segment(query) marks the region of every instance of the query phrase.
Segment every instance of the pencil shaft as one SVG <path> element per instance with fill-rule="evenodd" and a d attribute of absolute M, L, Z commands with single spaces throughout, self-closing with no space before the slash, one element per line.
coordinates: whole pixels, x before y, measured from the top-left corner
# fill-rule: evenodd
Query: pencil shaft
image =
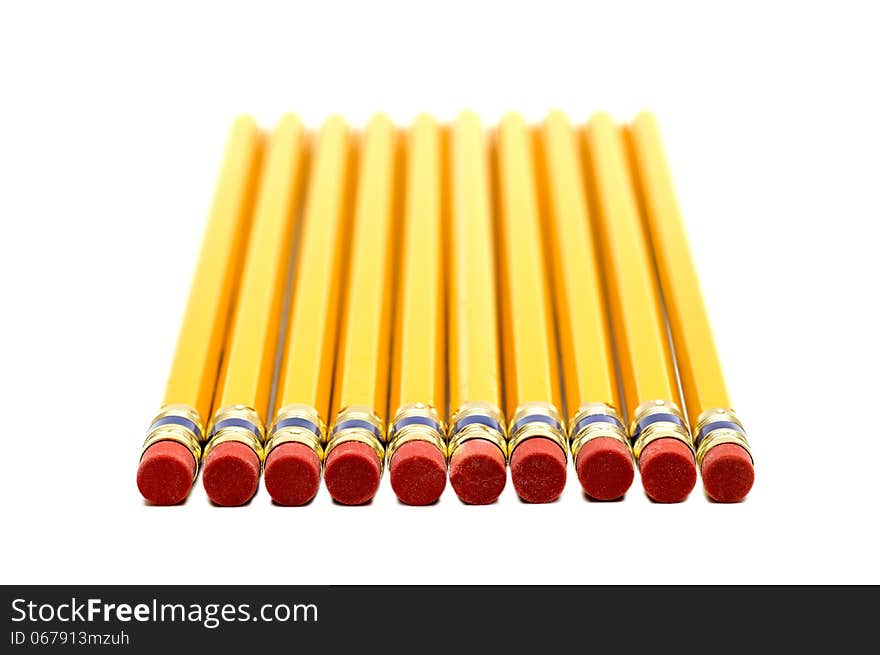
<path fill-rule="evenodd" d="M 691 425 L 696 425 L 699 413 L 711 408 L 729 408 L 730 403 L 698 279 L 656 121 L 651 115 L 641 114 L 633 121 L 629 133 L 633 163 L 645 211 L 645 222 L 650 235 L 666 306 L 683 391 Z"/>
<path fill-rule="evenodd" d="M 256 411 L 262 421 L 266 421 L 279 327 L 295 214 L 299 201 L 304 164 L 305 135 L 301 123 L 294 116 L 286 116 L 280 121 L 269 142 L 254 215 L 254 223 L 243 270 L 239 297 L 234 314 L 230 336 L 225 354 L 215 409 L 233 405 L 244 405 Z"/>
<path fill-rule="evenodd" d="M 478 117 L 466 112 L 456 120 L 452 128 L 451 141 L 451 203 L 449 251 L 450 255 L 449 282 L 449 368 L 450 409 L 455 410 L 467 402 L 482 401 L 500 408 L 502 404 L 496 273 L 487 146 Z"/>
<path fill-rule="evenodd" d="M 518 115 L 507 115 L 500 124 L 497 135 L 497 154 L 500 219 L 499 228 L 503 342 L 507 412 L 511 413 L 520 405 L 527 402 L 551 403 L 559 409 L 559 385 L 557 375 L 557 356 L 552 320 L 552 308 L 544 265 L 543 250 L 531 139 L 528 129 Z"/>
<path fill-rule="evenodd" d="M 571 411 L 587 403 L 600 402 L 620 409 L 607 311 L 589 211 L 584 190 L 584 174 L 574 132 L 564 114 L 554 111 L 543 124 L 540 135 L 547 213 L 544 225 L 550 240 L 551 262 L 564 385 L 567 402 Z"/>
<path fill-rule="evenodd" d="M 392 300 L 391 233 L 393 228 L 396 144 L 395 128 L 387 118 L 380 115 L 371 120 L 363 136 L 349 267 L 336 368 L 333 406 L 335 415 L 341 408 L 356 406 L 371 408 L 383 421 L 387 410 L 390 334 L 390 315 Z"/>
<path fill-rule="evenodd" d="M 413 125 L 406 141 L 407 164 L 405 205 L 402 229 L 403 239 L 399 251 L 398 288 L 391 389 L 391 410 L 413 402 L 427 404 L 445 415 L 445 326 L 442 259 L 441 204 L 441 132 L 435 121 L 427 116 L 420 116 Z"/>
<path fill-rule="evenodd" d="M 317 410 L 320 416 L 326 418 L 329 408 L 338 326 L 339 295 L 342 288 L 342 270 L 345 253 L 346 203 L 353 154 L 348 128 L 342 118 L 334 117 L 325 122 L 317 138 L 304 214 L 297 268 L 293 283 L 290 319 L 279 380 L 277 408 L 295 403 L 304 404 Z"/>
<path fill-rule="evenodd" d="M 598 204 L 598 223 L 609 294 L 609 302 L 619 358 L 626 405 L 631 417 L 640 403 L 656 400 L 668 400 L 680 405 L 656 281 L 627 162 L 623 141 L 617 127 L 607 115 L 601 114 L 591 120 L 586 131 L 586 141 L 592 168 L 592 188 Z"/>
<path fill-rule="evenodd" d="M 247 116 L 235 121 L 231 131 L 191 288 L 164 397 L 164 405 L 180 404 L 192 407 L 203 420 L 208 420 L 219 371 L 222 352 L 229 325 L 228 319 L 238 286 L 251 224 L 251 210 L 260 167 L 263 139 L 254 121 Z"/>

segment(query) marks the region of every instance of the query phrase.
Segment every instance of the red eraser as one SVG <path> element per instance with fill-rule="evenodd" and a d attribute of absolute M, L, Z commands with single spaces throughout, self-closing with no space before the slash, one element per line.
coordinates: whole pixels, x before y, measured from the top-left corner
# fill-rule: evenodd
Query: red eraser
<path fill-rule="evenodd" d="M 472 439 L 461 444 L 452 455 L 449 467 L 449 476 L 451 485 L 461 501 L 468 504 L 481 505 L 494 503 L 500 495 L 506 484 L 506 465 L 504 456 L 496 445 L 484 439 Z"/>
<path fill-rule="evenodd" d="M 587 442 L 578 453 L 575 464 L 576 471 L 584 492 L 591 497 L 598 500 L 612 500 L 622 497 L 632 484 L 634 477 L 634 468 L 631 454 L 627 446 L 615 439 L 608 437 L 600 437 Z"/>
<path fill-rule="evenodd" d="M 212 502 L 221 506 L 240 506 L 249 501 L 257 491 L 260 472 L 259 456 L 249 447 L 240 442 L 226 442 L 218 445 L 210 451 L 204 463 L 202 475 L 204 489 Z"/>
<path fill-rule="evenodd" d="M 196 469 L 196 463 L 192 454 L 185 446 L 174 441 L 160 441 L 150 446 L 142 456 L 137 473 L 137 485 L 144 498 L 155 505 L 174 505 L 184 500 L 191 489 Z"/>
<path fill-rule="evenodd" d="M 445 457 L 437 447 L 425 441 L 413 441 L 402 444 L 395 452 L 389 464 L 389 471 L 392 488 L 400 501 L 409 505 L 428 505 L 436 502 L 445 488 L 447 473 Z"/>
<path fill-rule="evenodd" d="M 287 506 L 299 506 L 308 503 L 316 494 L 319 486 L 321 471 L 320 461 L 316 453 L 303 443 L 282 443 L 273 449 L 266 458 L 264 474 L 265 488 L 276 503 Z"/>
<path fill-rule="evenodd" d="M 345 442 L 333 449 L 327 458 L 324 473 L 325 483 L 329 492 L 334 500 L 345 505 L 358 505 L 370 501 L 378 489 L 382 470 L 380 461 L 375 451 L 366 444 L 359 442 Z"/>
<path fill-rule="evenodd" d="M 708 495 L 715 501 L 728 503 L 742 501 L 749 492 L 754 481 L 754 471 L 753 464 L 749 455 L 745 449 L 738 445 L 729 443 L 718 445 L 709 449 L 702 461 L 701 471 L 704 487 Z"/>
<path fill-rule="evenodd" d="M 510 464 L 512 481 L 517 494 L 523 500 L 530 503 L 547 503 L 555 501 L 562 493 L 566 480 L 566 457 L 561 448 L 551 439 L 540 437 L 533 437 L 523 442 L 514 449 Z"/>
<path fill-rule="evenodd" d="M 639 460 L 639 467 L 645 492 L 654 501 L 664 503 L 676 503 L 685 500 L 696 484 L 696 468 L 693 455 L 685 444 L 675 438 L 662 438 L 648 444 L 641 453 Z"/>

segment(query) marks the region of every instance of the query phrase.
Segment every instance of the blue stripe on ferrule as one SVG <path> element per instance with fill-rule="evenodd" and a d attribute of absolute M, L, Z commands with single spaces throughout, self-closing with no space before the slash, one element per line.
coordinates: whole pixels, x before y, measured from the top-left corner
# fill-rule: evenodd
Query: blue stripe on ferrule
<path fill-rule="evenodd" d="M 214 436 L 223 429 L 231 427 L 236 427 L 243 428 L 251 432 L 259 439 L 261 435 L 258 427 L 253 423 L 245 419 L 237 417 L 230 417 L 217 422 L 213 427 L 210 437 Z"/>
<path fill-rule="evenodd" d="M 504 433 L 502 426 L 495 420 L 489 416 L 477 415 L 470 415 L 462 418 L 456 422 L 450 436 L 454 436 L 470 425 L 482 425 L 491 429 L 503 435 Z"/>
<path fill-rule="evenodd" d="M 274 430 L 275 432 L 288 428 L 300 428 L 305 429 L 313 433 L 316 437 L 320 438 L 321 435 L 319 426 L 305 418 L 297 417 L 289 417 L 276 422 Z"/>
<path fill-rule="evenodd" d="M 622 430 L 624 430 L 622 423 L 615 417 L 607 414 L 596 414 L 586 416 L 578 421 L 575 425 L 571 433 L 573 437 L 590 424 L 601 423 L 613 424 Z"/>
<path fill-rule="evenodd" d="M 650 425 L 661 422 L 670 422 L 680 426 L 684 427 L 683 421 L 677 416 L 671 413 L 657 413 L 644 418 L 637 423 L 630 440 L 634 443 L 645 429 Z"/>
<path fill-rule="evenodd" d="M 544 423 L 558 430 L 562 429 L 560 422 L 549 416 L 542 414 L 533 414 L 525 416 L 517 421 L 511 428 L 510 431 L 511 435 L 524 426 L 531 423 Z"/>
<path fill-rule="evenodd" d="M 698 447 L 704 438 L 712 431 L 720 429 L 729 429 L 740 433 L 745 437 L 746 435 L 744 429 L 736 423 L 730 421 L 720 420 L 718 421 L 714 421 L 704 425 L 696 437 L 695 442 L 695 446 Z"/>
<path fill-rule="evenodd" d="M 382 435 L 380 430 L 374 425 L 368 421 L 359 419 L 349 419 L 336 424 L 332 432 L 333 435 L 343 430 L 356 428 L 365 429 L 372 433 L 379 441 L 382 441 Z"/>
<path fill-rule="evenodd" d="M 421 416 L 410 416 L 403 418 L 392 425 L 392 434 L 402 429 L 411 425 L 422 425 L 433 429 L 437 432 L 442 434 L 442 430 L 440 424 L 429 417 Z"/>
<path fill-rule="evenodd" d="M 170 415 L 161 418 L 155 421 L 149 428 L 148 433 L 164 425 L 179 425 L 189 430 L 195 434 L 198 441 L 202 441 L 202 434 L 201 430 L 197 424 L 186 417 L 174 415 Z"/>

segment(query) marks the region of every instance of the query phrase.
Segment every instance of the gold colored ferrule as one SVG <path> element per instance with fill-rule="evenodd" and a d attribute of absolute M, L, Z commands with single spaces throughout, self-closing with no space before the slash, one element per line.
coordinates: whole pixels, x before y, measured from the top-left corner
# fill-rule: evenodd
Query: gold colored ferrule
<path fill-rule="evenodd" d="M 204 449 L 204 456 L 206 459 L 212 449 L 223 443 L 235 442 L 244 444 L 253 450 L 257 455 L 262 463 L 264 459 L 265 428 L 257 412 L 252 408 L 241 405 L 233 405 L 222 408 L 215 412 L 209 431 L 208 442 Z"/>
<path fill-rule="evenodd" d="M 325 459 L 330 456 L 332 450 L 344 442 L 360 442 L 372 448 L 380 461 L 380 466 L 384 467 L 385 457 L 384 441 L 386 437 L 384 423 L 370 408 L 353 406 L 341 409 L 337 415 L 324 449 Z"/>
<path fill-rule="evenodd" d="M 188 449 L 194 458 L 196 475 L 202 452 L 201 444 L 204 437 L 204 431 L 198 412 L 190 406 L 181 404 L 164 405 L 151 422 L 149 429 L 142 448 L 141 458 L 150 446 L 162 441 L 173 441 L 179 443 Z"/>
<path fill-rule="evenodd" d="M 434 445 L 446 458 L 445 426 L 438 413 L 433 407 L 419 403 L 401 405 L 388 427 L 388 444 L 386 450 L 387 458 L 389 462 L 398 448 L 404 444 L 413 441 L 423 441 Z"/>
<path fill-rule="evenodd" d="M 579 408 L 569 421 L 569 445 L 572 457 L 575 461 L 581 449 L 589 442 L 598 438 L 610 438 L 618 441 L 625 445 L 628 451 L 632 452 L 630 443 L 622 420 L 617 412 L 612 406 L 605 403 L 586 403 Z"/>
<path fill-rule="evenodd" d="M 734 411 L 728 408 L 714 408 L 701 413 L 694 428 L 697 464 L 701 466 L 704 458 L 710 449 L 718 445 L 728 443 L 738 445 L 745 449 L 754 465 L 754 459 L 746 435 L 744 427 Z"/>
<path fill-rule="evenodd" d="M 276 446 L 287 443 L 298 443 L 304 445 L 313 451 L 322 463 L 324 456 L 324 444 L 327 438 L 326 426 L 316 409 L 304 404 L 291 404 L 283 407 L 277 412 L 264 447 L 266 458 Z"/>
<path fill-rule="evenodd" d="M 498 447 L 506 461 L 508 454 L 505 425 L 503 416 L 500 410 L 492 404 L 479 401 L 470 401 L 462 404 L 453 414 L 449 423 L 447 450 L 450 461 L 458 447 L 466 442 L 475 439 L 482 439 L 490 442 Z"/>
<path fill-rule="evenodd" d="M 674 402 L 662 400 L 644 402 L 636 408 L 630 428 L 630 435 L 633 440 L 632 449 L 634 456 L 637 460 L 645 448 L 654 441 L 664 438 L 674 438 L 686 445 L 696 458 L 693 441 L 682 413 Z"/>
<path fill-rule="evenodd" d="M 567 459 L 568 449 L 566 430 L 558 412 L 554 406 L 548 403 L 531 402 L 522 404 L 517 408 L 510 422 L 508 429 L 508 449 L 509 457 L 512 457 L 515 450 L 522 442 L 532 438 L 541 437 L 550 439 L 559 446 Z"/>

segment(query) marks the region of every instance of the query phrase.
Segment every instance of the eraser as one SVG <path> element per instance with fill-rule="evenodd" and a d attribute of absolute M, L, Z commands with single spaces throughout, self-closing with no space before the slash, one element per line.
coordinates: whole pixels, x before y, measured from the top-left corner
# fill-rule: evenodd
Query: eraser
<path fill-rule="evenodd" d="M 516 492 L 522 500 L 531 503 L 547 503 L 555 501 L 562 493 L 566 480 L 566 457 L 559 445 L 550 439 L 542 437 L 534 437 L 524 441 L 517 446 L 512 454 L 510 464 L 512 481 Z"/>
<path fill-rule="evenodd" d="M 507 475 L 505 458 L 499 448 L 494 444 L 484 439 L 472 439 L 461 444 L 453 453 L 449 466 L 449 476 L 451 485 L 461 501 L 467 504 L 482 505 L 494 503 L 498 499 L 506 484 Z"/>
<path fill-rule="evenodd" d="M 211 450 L 205 460 L 202 474 L 203 486 L 210 500 L 219 506 L 239 506 L 248 502 L 257 491 L 260 473 L 260 461 L 254 450 L 240 442 L 226 442 L 218 445 Z"/>
<path fill-rule="evenodd" d="M 321 473 L 321 463 L 316 453 L 304 444 L 294 443 L 283 443 L 272 449 L 266 459 L 264 470 L 264 484 L 272 499 L 278 504 L 288 506 L 298 506 L 306 504 L 313 499 L 318 490 Z"/>
<path fill-rule="evenodd" d="M 446 462 L 443 453 L 433 444 L 423 441 L 411 441 L 401 445 L 394 453 L 389 464 L 389 471 L 392 488 L 401 502 L 410 505 L 428 505 L 435 502 L 440 496 L 445 488 L 447 475 Z"/>
<path fill-rule="evenodd" d="M 736 444 L 728 443 L 722 443 L 709 449 L 702 461 L 701 471 L 704 487 L 708 495 L 715 501 L 727 503 L 738 502 L 744 499 L 749 492 L 754 481 L 754 470 L 751 458 L 745 449 Z"/>
<path fill-rule="evenodd" d="M 673 438 L 662 438 L 647 444 L 639 458 L 639 467 L 645 492 L 652 500 L 662 503 L 677 503 L 685 500 L 696 484 L 696 468 L 692 452 L 683 442 Z"/>
<path fill-rule="evenodd" d="M 326 486 L 333 499 L 341 504 L 350 505 L 364 504 L 373 498 L 378 488 L 382 470 L 380 461 L 375 451 L 369 446 L 360 442 L 353 441 L 342 443 L 332 450 L 325 463 L 324 477 Z"/>
<path fill-rule="evenodd" d="M 587 442 L 579 451 L 575 464 L 578 478 L 585 493 L 596 500 L 612 500 L 622 497 L 632 484 L 634 477 L 634 468 L 632 456 L 627 446 L 616 439 L 608 437 L 600 437 Z"/>
<path fill-rule="evenodd" d="M 137 485 L 144 498 L 155 505 L 174 505 L 184 500 L 191 489 L 195 473 L 196 463 L 192 453 L 183 445 L 174 441 L 160 441 L 150 446 L 143 455 L 140 461 L 137 473 Z"/>

